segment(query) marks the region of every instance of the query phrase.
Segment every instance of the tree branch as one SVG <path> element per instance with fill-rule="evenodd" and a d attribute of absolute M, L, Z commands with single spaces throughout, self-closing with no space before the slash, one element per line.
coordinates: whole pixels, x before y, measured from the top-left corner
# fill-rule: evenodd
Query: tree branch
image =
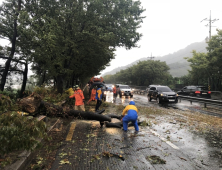
<path fill-rule="evenodd" d="M 0 33 L 3 33 L 7 35 L 11 42 L 12 38 L 6 31 L 0 30 Z M 3 37 L 2 37 L 2 38 L 6 39 Z"/>
<path fill-rule="evenodd" d="M 24 62 L 20 61 L 16 59 L 13 59 L 11 60 L 19 63 L 22 64 L 27 64 Z M 9 57 L 7 57 L 0 55 L 0 58 L 5 59 L 9 59 Z"/>

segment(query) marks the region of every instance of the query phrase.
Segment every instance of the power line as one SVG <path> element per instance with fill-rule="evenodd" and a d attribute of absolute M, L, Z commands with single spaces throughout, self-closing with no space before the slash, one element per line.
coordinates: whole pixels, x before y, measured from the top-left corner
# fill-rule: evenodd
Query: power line
<path fill-rule="evenodd" d="M 154 59 L 156 57 L 152 56 L 152 52 L 150 57 L 146 57 L 149 58 L 150 58 L 150 60 Z"/>
<path fill-rule="evenodd" d="M 209 25 L 208 24 L 204 26 L 209 26 L 209 40 L 211 39 L 211 27 L 215 27 L 216 26 L 211 26 L 211 23 L 213 23 L 219 20 L 220 19 L 215 19 L 211 20 L 211 10 L 210 12 L 210 16 L 209 20 L 206 18 L 201 21 L 201 22 L 204 21 L 209 21 Z"/>

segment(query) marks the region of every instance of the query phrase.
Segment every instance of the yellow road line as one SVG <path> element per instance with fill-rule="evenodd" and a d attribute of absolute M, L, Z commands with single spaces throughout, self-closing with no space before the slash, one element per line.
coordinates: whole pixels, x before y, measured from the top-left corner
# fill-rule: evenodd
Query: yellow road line
<path fill-rule="evenodd" d="M 66 140 L 67 141 L 71 141 L 73 135 L 76 125 L 76 123 L 74 122 L 70 124 L 72 125 L 71 126 L 67 135 Z"/>

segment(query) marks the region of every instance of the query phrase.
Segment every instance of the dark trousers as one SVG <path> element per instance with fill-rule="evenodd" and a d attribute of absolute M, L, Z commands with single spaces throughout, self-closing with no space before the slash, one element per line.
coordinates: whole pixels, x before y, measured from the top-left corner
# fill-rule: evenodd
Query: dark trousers
<path fill-rule="evenodd" d="M 113 97 L 116 98 L 117 97 L 117 93 L 113 93 Z"/>
<path fill-rule="evenodd" d="M 95 111 L 99 110 L 100 105 L 102 104 L 102 100 L 97 100 Z"/>

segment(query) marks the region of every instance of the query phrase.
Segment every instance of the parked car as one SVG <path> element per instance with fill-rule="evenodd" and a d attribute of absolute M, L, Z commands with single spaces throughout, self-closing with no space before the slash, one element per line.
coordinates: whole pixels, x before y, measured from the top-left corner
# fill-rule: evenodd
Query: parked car
<path fill-rule="evenodd" d="M 147 94 L 148 93 L 150 88 L 156 86 L 161 86 L 159 85 L 149 85 L 146 89 Z"/>
<path fill-rule="evenodd" d="M 102 100 L 106 101 L 106 95 L 108 90 L 107 89 L 106 85 L 104 83 L 100 82 L 95 82 L 90 86 L 89 91 L 89 98 L 91 94 L 91 90 L 96 86 L 102 85 L 102 88 L 101 89 L 103 94 L 102 97 L 103 95 L 102 99 Z"/>
<path fill-rule="evenodd" d="M 197 97 L 211 98 L 211 90 L 210 92 L 206 86 L 187 86 L 183 87 L 180 91 L 177 92 L 178 95 L 185 95 Z"/>
<path fill-rule="evenodd" d="M 158 103 L 167 102 L 172 102 L 177 103 L 178 101 L 178 94 L 173 91 L 167 86 L 155 85 L 151 85 L 153 86 L 150 86 L 147 97 L 148 97 L 148 101 L 149 103 L 152 99 L 157 100 Z"/>
<path fill-rule="evenodd" d="M 127 85 L 119 85 L 118 89 L 119 87 L 119 90 L 117 94 L 119 94 L 120 97 L 124 96 L 128 96 L 133 97 L 133 90 Z"/>

